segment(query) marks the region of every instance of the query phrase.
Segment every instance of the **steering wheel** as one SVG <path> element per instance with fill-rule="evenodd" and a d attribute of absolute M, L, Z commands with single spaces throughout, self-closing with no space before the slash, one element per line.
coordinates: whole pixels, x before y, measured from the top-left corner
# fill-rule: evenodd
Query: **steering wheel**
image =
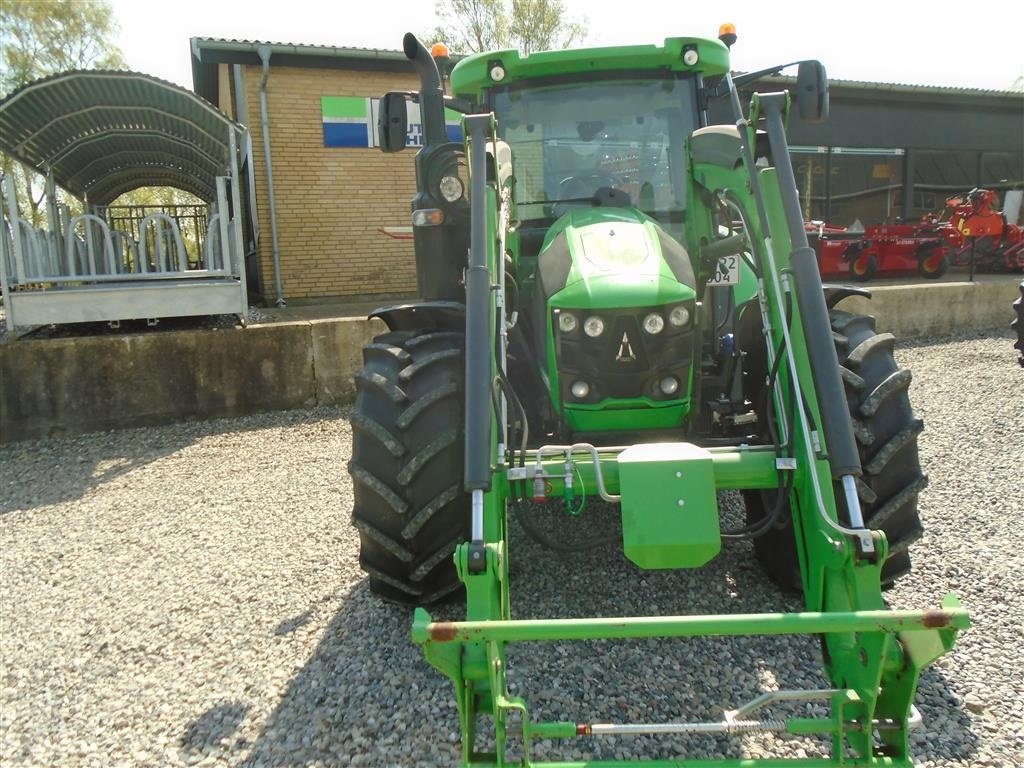
<path fill-rule="evenodd" d="M 560 181 L 558 187 L 558 200 L 563 201 L 569 201 L 581 198 L 591 198 L 598 188 L 605 187 L 619 188 L 622 180 L 610 173 L 601 171 L 590 171 L 583 173 L 569 176 Z"/>

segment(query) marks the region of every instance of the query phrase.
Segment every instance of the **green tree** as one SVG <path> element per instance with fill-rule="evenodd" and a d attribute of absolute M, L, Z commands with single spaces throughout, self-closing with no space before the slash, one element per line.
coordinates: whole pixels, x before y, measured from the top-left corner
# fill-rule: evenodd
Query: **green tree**
<path fill-rule="evenodd" d="M 115 43 L 118 29 L 110 4 L 105 0 L 3 0 L 0 4 L 0 93 L 6 94 L 31 81 L 66 70 L 96 68 L 125 68 L 125 62 L 122 53 Z M 4 153 L 2 160 L 2 172 L 14 179 L 20 200 L 26 203 L 28 210 L 23 212 L 38 227 L 44 217 L 41 207 L 44 186 L 38 175 L 25 169 Z"/>
<path fill-rule="evenodd" d="M 467 54 L 490 50 L 515 48 L 526 54 L 549 49 L 566 48 L 583 41 L 586 35 L 586 19 L 573 19 L 568 17 L 562 0 L 435 0 L 435 11 L 438 21 L 438 25 L 425 36 L 427 42 L 445 41 L 454 53 Z"/>

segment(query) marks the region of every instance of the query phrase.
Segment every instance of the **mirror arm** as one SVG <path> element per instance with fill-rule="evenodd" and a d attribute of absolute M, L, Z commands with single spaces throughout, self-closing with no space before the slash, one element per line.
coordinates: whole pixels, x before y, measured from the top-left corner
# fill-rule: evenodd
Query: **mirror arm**
<path fill-rule="evenodd" d="M 732 83 L 738 88 L 761 79 L 765 77 L 780 74 L 782 70 L 788 67 L 798 65 L 803 62 L 797 61 L 778 65 L 769 68 L 747 73 L 732 77 Z M 729 88 L 727 79 L 724 77 L 712 87 L 708 89 L 708 95 L 709 99 L 719 98 L 728 94 Z"/>

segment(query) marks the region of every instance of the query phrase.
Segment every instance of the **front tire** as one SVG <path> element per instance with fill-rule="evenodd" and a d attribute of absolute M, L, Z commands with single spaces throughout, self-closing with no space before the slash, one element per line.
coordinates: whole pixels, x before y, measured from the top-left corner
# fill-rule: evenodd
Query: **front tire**
<path fill-rule="evenodd" d="M 371 591 L 388 601 L 411 605 L 428 605 L 450 596 L 461 588 L 452 557 L 455 547 L 469 536 L 469 504 L 463 489 L 463 334 L 458 332 L 403 331 L 381 334 L 363 349 L 364 366 L 356 375 L 357 398 L 351 417 L 353 436 L 353 455 L 349 467 L 354 489 L 353 524 L 360 536 L 360 566 L 368 574 Z"/>
<path fill-rule="evenodd" d="M 858 493 L 866 526 L 885 532 L 890 550 L 881 572 L 882 587 L 888 587 L 911 570 L 909 546 L 924 534 L 917 508 L 918 495 L 928 484 L 920 465 L 917 440 L 924 423 L 912 410 L 907 392 L 912 377 L 910 370 L 898 368 L 893 355 L 894 335 L 876 333 L 874 317 L 832 309 L 830 319 L 849 409 L 864 474 L 858 481 Z M 755 553 L 770 577 L 784 588 L 800 591 L 802 584 L 793 526 L 790 517 L 787 522 L 755 540 Z M 774 502 L 775 492 L 745 491 L 748 523 L 762 521 Z"/>

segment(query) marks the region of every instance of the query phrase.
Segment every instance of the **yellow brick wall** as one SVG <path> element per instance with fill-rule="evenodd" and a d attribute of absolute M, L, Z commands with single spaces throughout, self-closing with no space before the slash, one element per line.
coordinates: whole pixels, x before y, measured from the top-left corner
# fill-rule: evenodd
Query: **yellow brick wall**
<path fill-rule="evenodd" d="M 391 239 L 377 230 L 382 227 L 410 225 L 410 201 L 415 192 L 414 150 L 385 155 L 378 149 L 323 147 L 321 96 L 380 96 L 390 90 L 413 90 L 417 85 L 415 75 L 274 66 L 271 60 L 267 92 L 283 292 L 286 299 L 415 292 L 416 284 L 412 241 Z M 272 243 L 259 102 L 260 67 L 244 67 L 250 133 L 252 137 L 260 240 L 258 251 L 264 298 L 274 299 Z"/>

